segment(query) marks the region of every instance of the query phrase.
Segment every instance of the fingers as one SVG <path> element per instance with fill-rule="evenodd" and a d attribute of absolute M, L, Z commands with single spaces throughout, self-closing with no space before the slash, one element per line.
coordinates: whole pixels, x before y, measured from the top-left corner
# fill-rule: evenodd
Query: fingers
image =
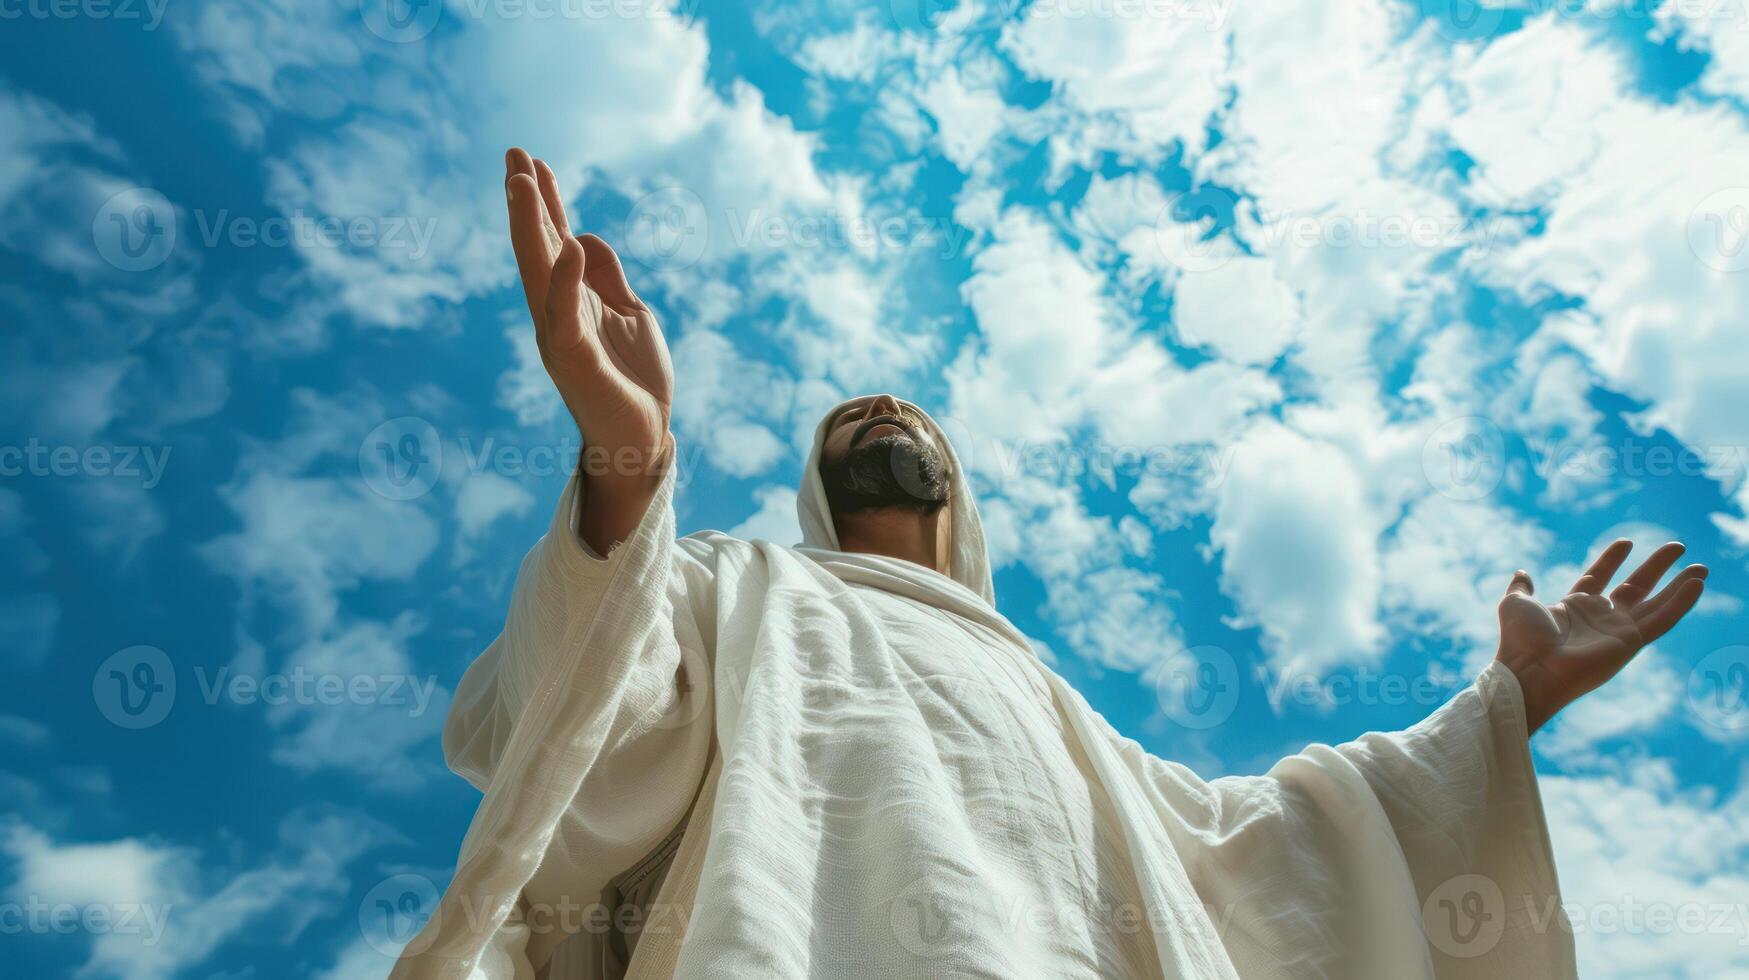
<path fill-rule="evenodd" d="M 592 234 L 584 234 L 578 238 L 587 256 L 588 269 L 587 274 L 589 286 L 597 292 L 608 306 L 625 315 L 645 310 L 645 306 L 632 290 L 627 282 L 622 265 L 616 253 L 604 240 Z"/>
<path fill-rule="evenodd" d="M 1521 569 L 1516 571 L 1509 584 L 1506 591 L 1508 595 L 1518 594 L 1529 596 L 1534 594 L 1534 584 L 1531 577 L 1527 571 Z"/>
<path fill-rule="evenodd" d="M 567 240 L 572 237 L 561 195 L 553 172 L 544 160 L 537 159 L 533 161 L 537 181 L 548 216 L 560 241 Z"/>
<path fill-rule="evenodd" d="M 542 342 L 543 354 L 550 359 L 558 359 L 571 366 L 572 359 L 580 353 L 589 361 L 593 360 L 594 345 L 591 340 L 598 317 L 591 317 L 587 322 L 583 302 L 597 302 L 583 284 L 585 259 L 581 246 L 573 239 L 567 238 L 553 267 L 550 287 L 546 294 L 542 319 L 548 324 Z"/>
<path fill-rule="evenodd" d="M 519 167 L 528 155 L 519 150 L 512 150 L 507 156 L 506 196 L 512 246 L 528 304 L 539 333 L 541 327 L 548 287 L 557 250 L 552 248 L 544 229 L 546 218 L 530 163 L 526 171 Z"/>
<path fill-rule="evenodd" d="M 1610 597 L 1617 607 L 1630 607 L 1649 595 L 1658 582 L 1686 549 L 1679 542 L 1670 542 L 1660 547 L 1611 593 Z"/>
<path fill-rule="evenodd" d="M 1681 580 L 1672 583 L 1669 597 L 1656 604 L 1646 604 L 1650 611 L 1644 618 L 1636 617 L 1636 623 L 1645 642 L 1653 642 L 1673 628 L 1695 605 L 1704 591 L 1704 570 L 1700 575 L 1688 576 L 1686 570 Z"/>
<path fill-rule="evenodd" d="M 1604 586 L 1610 581 L 1632 549 L 1632 542 L 1626 539 L 1618 539 L 1607 547 L 1598 557 L 1591 566 L 1574 584 L 1569 593 L 1582 593 L 1599 594 Z"/>

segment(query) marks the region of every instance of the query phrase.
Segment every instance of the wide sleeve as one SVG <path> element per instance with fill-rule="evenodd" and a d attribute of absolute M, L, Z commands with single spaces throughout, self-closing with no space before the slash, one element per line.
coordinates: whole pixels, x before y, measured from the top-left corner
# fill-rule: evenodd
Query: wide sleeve
<path fill-rule="evenodd" d="M 1478 978 L 1517 975 L 1555 978 L 1576 976 L 1572 934 L 1561 903 L 1552 847 L 1531 754 L 1522 689 L 1511 670 L 1496 660 L 1470 686 L 1420 724 L 1400 733 L 1370 733 L 1335 750 L 1361 773 L 1390 826 L 1412 881 L 1438 977 Z"/>
<path fill-rule="evenodd" d="M 663 597 L 666 601 L 632 628 L 655 635 L 668 622 L 678 633 L 697 632 L 692 612 L 708 602 L 713 581 L 709 565 L 673 545 L 672 478 L 666 479 L 631 536 L 603 558 L 575 533 L 583 486 L 574 476 L 562 493 L 547 531 L 521 561 L 502 632 L 468 668 L 457 688 L 443 733 L 443 749 L 448 766 L 483 791 L 529 699 L 557 662 L 568 658 L 601 659 L 614 655 L 599 649 L 612 646 L 634 657 L 633 688 L 625 693 L 640 700 L 660 701 L 671 684 L 709 683 L 709 676 L 687 677 L 679 644 L 649 643 L 628 652 L 620 636 L 591 637 L 596 652 L 581 648 L 592 624 L 610 595 L 617 606 L 629 598 Z"/>
<path fill-rule="evenodd" d="M 1107 729 L 1127 769 L 1139 779 L 1163 834 L 1216 928 L 1236 973 L 1243 977 L 1341 976 L 1347 978 L 1475 980 L 1509 977 L 1576 977 L 1571 933 L 1563 914 L 1547 830 L 1529 751 L 1522 695 L 1511 671 L 1494 663 L 1472 684 L 1418 725 L 1398 733 L 1371 733 L 1341 746 L 1315 745 L 1278 763 L 1266 775 L 1202 780 L 1186 767 L 1149 755 L 1134 742 Z"/>
<path fill-rule="evenodd" d="M 597 895 L 609 879 L 644 856 L 677 826 L 695 797 L 709 760 L 712 730 L 711 643 L 715 590 L 708 550 L 676 544 L 672 504 L 675 476 L 670 470 L 634 533 L 604 557 L 592 553 L 573 530 L 579 489 L 575 478 L 562 495 L 549 530 L 522 561 L 503 632 L 468 670 L 457 690 L 442 740 L 449 765 L 484 792 L 461 848 L 454 876 L 438 909 L 397 965 L 396 977 L 469 977 L 516 931 L 518 910 L 549 890 L 571 898 Z"/>

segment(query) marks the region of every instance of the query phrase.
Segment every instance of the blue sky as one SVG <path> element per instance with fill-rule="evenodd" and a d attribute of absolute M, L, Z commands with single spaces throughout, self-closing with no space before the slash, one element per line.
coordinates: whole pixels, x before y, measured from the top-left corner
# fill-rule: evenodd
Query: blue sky
<path fill-rule="evenodd" d="M 1412 724 L 1473 675 L 1492 653 L 1494 601 L 1517 566 L 1555 592 L 1602 541 L 1683 539 L 1715 571 L 1692 619 L 1535 740 L 1554 844 L 1586 976 L 1715 977 L 1749 969 L 1748 639 L 1743 616 L 1749 531 L 1749 10 L 1738 0 L 1633 4 L 1362 0 L 1249 6 L 1227 0 L 1056 0 L 733 7 L 696 0 L 372 0 L 328 6 L 277 0 L 163 0 L 59 5 L 0 3 L 0 551 L 0 874 L 8 959 L 26 976 L 371 978 L 387 972 L 399 931 L 379 910 L 442 887 L 477 794 L 444 770 L 436 736 L 459 674 L 498 630 L 518 560 L 546 524 L 576 438 L 535 357 L 503 227 L 501 152 L 518 143 L 553 163 L 580 225 L 613 241 L 667 329 L 676 360 L 681 525 L 793 541 L 796 471 L 818 415 L 845 395 L 892 389 L 944 420 L 978 482 L 1004 610 L 1118 728 L 1206 775 L 1257 771 L 1306 744 Z"/>

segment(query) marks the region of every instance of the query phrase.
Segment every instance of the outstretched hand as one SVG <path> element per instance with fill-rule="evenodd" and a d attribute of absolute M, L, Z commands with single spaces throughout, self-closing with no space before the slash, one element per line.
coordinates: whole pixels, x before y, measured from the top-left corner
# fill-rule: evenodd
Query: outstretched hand
<path fill-rule="evenodd" d="M 1666 633 L 1699 601 L 1709 569 L 1699 564 L 1689 565 L 1654 595 L 1654 587 L 1686 549 L 1676 541 L 1663 545 L 1606 596 L 1602 593 L 1633 547 L 1625 538 L 1608 546 L 1563 598 L 1549 606 L 1531 597 L 1535 588 L 1527 572 L 1517 572 L 1499 606 L 1501 638 L 1497 659 L 1514 672 L 1524 692 L 1528 727 L 1533 732 L 1570 703 L 1614 677 L 1644 647 Z"/>
<path fill-rule="evenodd" d="M 519 148 L 506 153 L 506 191 L 511 238 L 542 361 L 583 436 L 586 447 L 579 466 L 586 486 L 578 532 L 602 554 L 636 527 L 673 452 L 668 430 L 673 394 L 673 378 L 668 349 L 656 317 L 630 288 L 617 255 L 601 238 L 587 233 L 573 238 L 552 169 Z"/>

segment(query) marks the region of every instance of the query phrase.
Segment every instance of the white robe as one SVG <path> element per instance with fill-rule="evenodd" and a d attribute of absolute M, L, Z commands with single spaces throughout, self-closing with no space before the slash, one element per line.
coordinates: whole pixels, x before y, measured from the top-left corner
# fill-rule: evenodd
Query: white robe
<path fill-rule="evenodd" d="M 602 891 L 658 852 L 669 861 L 631 961 L 630 977 L 1172 977 L 1490 978 L 1575 976 L 1516 680 L 1498 664 L 1415 729 L 1305 750 L 1261 776 L 1204 781 L 1119 735 L 1043 663 L 996 608 L 970 488 L 955 479 L 953 577 L 893 558 L 837 552 L 817 472 L 821 425 L 799 503 L 807 548 L 745 542 L 712 532 L 675 541 L 669 478 L 636 531 L 605 560 L 590 554 L 573 530 L 575 484 L 564 494 L 550 530 L 523 562 L 504 631 L 460 683 L 443 740 L 451 766 L 485 792 L 440 908 L 406 950 L 393 976 L 573 980 L 602 975 L 602 946 L 620 941 L 603 920 Z"/>

